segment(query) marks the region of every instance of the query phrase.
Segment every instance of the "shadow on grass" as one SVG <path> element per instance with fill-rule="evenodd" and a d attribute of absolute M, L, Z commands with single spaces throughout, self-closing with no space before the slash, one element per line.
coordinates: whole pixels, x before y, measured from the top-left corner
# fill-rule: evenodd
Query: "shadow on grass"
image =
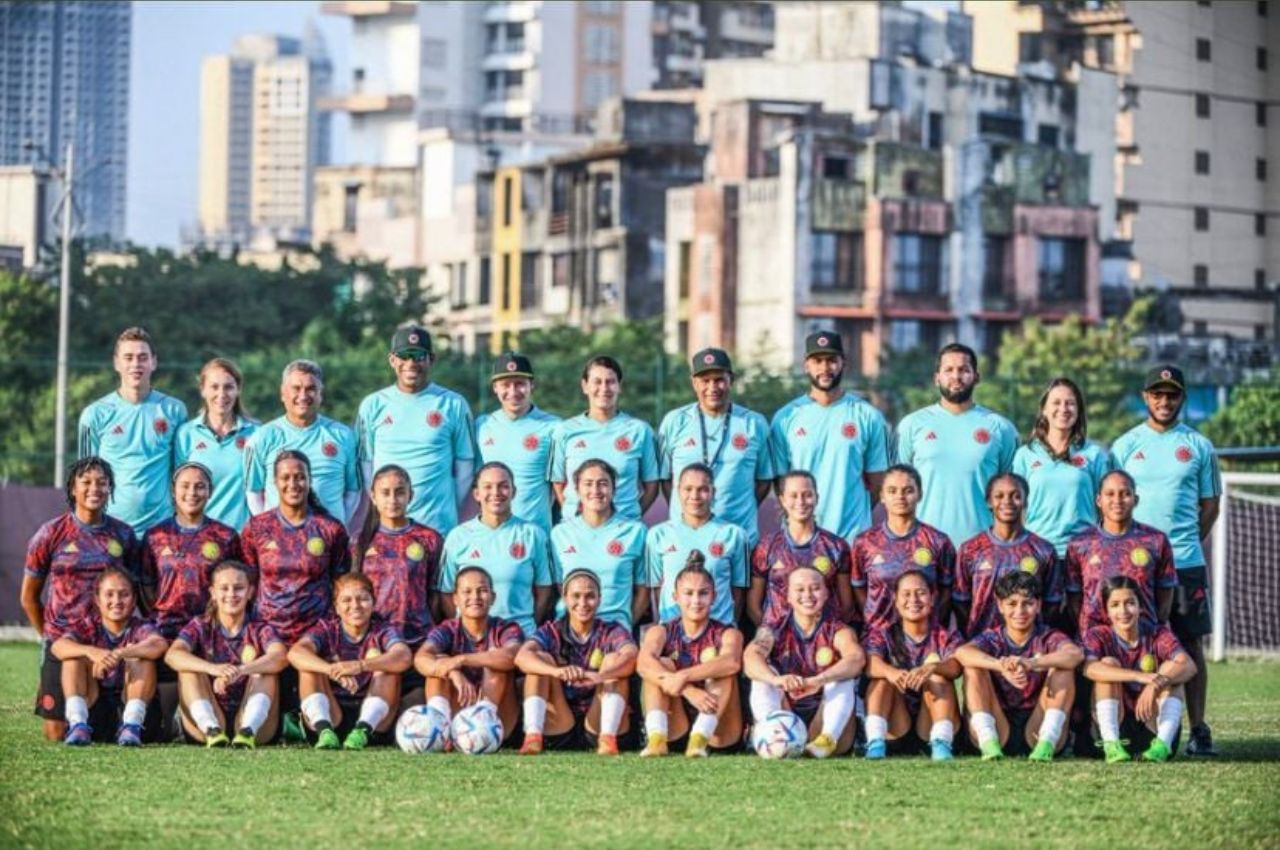
<path fill-rule="evenodd" d="M 1221 739 L 1216 742 L 1221 755 L 1211 759 L 1215 763 L 1253 763 L 1280 762 L 1280 739 L 1259 737 L 1245 738 Z M 1184 754 L 1179 754 L 1180 759 L 1188 760 Z"/>

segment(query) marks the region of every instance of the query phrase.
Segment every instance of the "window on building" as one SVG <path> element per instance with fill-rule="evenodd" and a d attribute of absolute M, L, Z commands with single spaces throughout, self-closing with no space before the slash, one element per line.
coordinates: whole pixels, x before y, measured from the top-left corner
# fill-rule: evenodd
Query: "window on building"
<path fill-rule="evenodd" d="M 1208 94 L 1198 93 L 1194 95 L 1195 105 L 1195 113 L 1198 118 L 1207 118 L 1211 117 L 1211 102 Z"/>
<path fill-rule="evenodd" d="M 1254 214 L 1254 227 L 1255 235 L 1262 236 L 1266 236 L 1266 218 L 1265 214 Z"/>
<path fill-rule="evenodd" d="M 1085 239 L 1041 238 L 1039 242 L 1039 292 L 1041 300 L 1047 302 L 1079 301 L 1084 299 L 1085 265 Z"/>
<path fill-rule="evenodd" d="M 1037 134 L 1037 140 L 1040 145 L 1057 148 L 1059 141 L 1059 127 L 1051 124 L 1039 124 Z"/>
<path fill-rule="evenodd" d="M 617 14 L 619 4 L 618 0 L 589 0 L 584 4 L 588 14 L 599 17 L 609 17 Z"/>
<path fill-rule="evenodd" d="M 551 205 L 551 214 L 567 213 L 571 186 L 571 175 L 566 171 L 561 170 L 554 172 L 552 180 Z"/>
<path fill-rule="evenodd" d="M 889 325 L 889 347 L 895 352 L 905 352 L 914 350 L 922 347 L 922 323 L 917 320 L 890 320 Z"/>
<path fill-rule="evenodd" d="M 596 179 L 595 192 L 595 227 L 600 228 L 608 228 L 613 226 L 614 217 L 613 212 L 613 189 L 614 181 L 612 175 L 601 175 Z"/>
<path fill-rule="evenodd" d="M 618 93 L 618 75 L 612 70 L 593 70 L 585 72 L 583 87 L 583 107 L 588 110 L 594 110 L 599 104 Z"/>
<path fill-rule="evenodd" d="M 1196 150 L 1194 156 L 1194 168 L 1196 174 L 1207 175 L 1210 173 L 1210 156 L 1208 151 Z"/>
<path fill-rule="evenodd" d="M 552 279 L 551 284 L 553 288 L 559 288 L 566 287 L 570 284 L 571 276 L 571 266 L 572 258 L 570 254 L 566 252 L 553 255 L 552 260 Z"/>
<path fill-rule="evenodd" d="M 1208 330 L 1207 321 L 1203 320 L 1195 320 L 1193 323 L 1193 335 L 1202 337 L 1208 335 Z"/>
<path fill-rule="evenodd" d="M 522 311 L 537 309 L 541 306 L 541 281 L 539 273 L 540 265 L 538 252 L 522 252 L 521 260 L 520 281 L 520 306 Z"/>
<path fill-rule="evenodd" d="M 1044 58 L 1042 34 L 1037 32 L 1021 32 L 1019 36 L 1019 62 L 1039 62 Z"/>
<path fill-rule="evenodd" d="M 479 269 L 478 292 L 477 304 L 482 306 L 490 304 L 491 298 L 491 257 L 481 257 L 479 263 Z"/>
<path fill-rule="evenodd" d="M 984 297 L 999 298 L 1007 295 L 1007 284 L 1006 265 L 1010 238 L 1003 236 L 985 236 L 984 241 L 984 268 L 983 291 Z"/>
<path fill-rule="evenodd" d="M 1256 50 L 1256 65 L 1258 70 L 1265 71 L 1268 69 L 1268 52 L 1266 48 L 1262 47 L 1258 47 Z"/>
<path fill-rule="evenodd" d="M 1195 288 L 1207 288 L 1209 285 L 1208 265 L 1197 264 L 1193 266 L 1193 280 Z"/>
<path fill-rule="evenodd" d="M 349 184 L 344 187 L 343 222 L 342 231 L 349 233 L 357 232 L 357 213 L 360 184 Z"/>
<path fill-rule="evenodd" d="M 920 234 L 902 233 L 894 236 L 894 258 L 895 290 L 906 293 L 935 296 L 943 294 L 945 253 L 943 238 L 937 236 Z"/>
<path fill-rule="evenodd" d="M 678 298 L 681 300 L 688 299 L 690 292 L 691 260 L 691 241 L 683 240 L 678 243 Z"/>
<path fill-rule="evenodd" d="M 928 115 L 928 148 L 932 150 L 939 150 L 943 147 L 944 125 L 944 117 L 942 112 L 932 111 Z"/>
<path fill-rule="evenodd" d="M 1256 290 L 1263 291 L 1266 289 L 1266 279 L 1265 270 L 1261 268 L 1256 268 L 1254 274 L 1254 285 Z"/>
<path fill-rule="evenodd" d="M 508 53 L 516 53 L 523 52 L 525 48 L 525 36 L 524 23 L 520 22 L 508 22 L 505 25 L 504 37 L 505 35 L 504 51 Z"/>
<path fill-rule="evenodd" d="M 979 114 L 979 133 L 984 136 L 993 136 L 1017 141 L 1021 141 L 1023 136 L 1023 120 L 1015 115 L 984 112 Z"/>
<path fill-rule="evenodd" d="M 1265 182 L 1267 179 L 1267 160 L 1264 158 L 1258 158 L 1255 162 L 1255 175 L 1257 180 Z"/>
<path fill-rule="evenodd" d="M 1256 126 L 1263 127 L 1267 126 L 1267 103 L 1260 101 L 1255 104 L 1255 122 Z"/>
<path fill-rule="evenodd" d="M 861 289 L 860 250 L 860 233 L 842 233 L 827 231 L 813 232 L 810 283 L 813 290 L 837 290 L 848 291 Z"/>
<path fill-rule="evenodd" d="M 512 255 L 509 253 L 504 253 L 501 258 L 501 269 L 500 298 L 501 310 L 508 311 L 512 309 Z"/>
<path fill-rule="evenodd" d="M 423 67 L 432 68 L 442 68 L 446 66 L 447 60 L 447 41 L 439 38 L 423 38 L 421 42 L 421 55 L 420 60 Z"/>
<path fill-rule="evenodd" d="M 1204 207 L 1194 207 L 1194 229 L 1197 231 L 1208 231 L 1210 228 L 1210 223 L 1209 210 Z"/>
<path fill-rule="evenodd" d="M 502 223 L 504 227 L 510 227 L 512 222 L 513 209 L 514 203 L 514 179 L 511 175 L 503 179 L 502 200 Z"/>
<path fill-rule="evenodd" d="M 487 355 L 491 352 L 492 338 L 492 334 L 487 332 L 477 332 L 475 336 L 475 354 Z"/>
<path fill-rule="evenodd" d="M 619 59 L 619 33 L 617 27 L 610 25 L 593 23 L 586 26 L 584 33 L 584 46 L 585 58 L 588 63 L 608 65 L 617 63 Z"/>
<path fill-rule="evenodd" d="M 1196 38 L 1196 57 L 1198 61 L 1211 62 L 1211 43 L 1209 39 L 1203 38 Z"/>
<path fill-rule="evenodd" d="M 836 155 L 824 155 L 822 161 L 822 176 L 826 178 L 841 179 L 849 179 L 851 175 L 851 161 L 848 157 Z"/>

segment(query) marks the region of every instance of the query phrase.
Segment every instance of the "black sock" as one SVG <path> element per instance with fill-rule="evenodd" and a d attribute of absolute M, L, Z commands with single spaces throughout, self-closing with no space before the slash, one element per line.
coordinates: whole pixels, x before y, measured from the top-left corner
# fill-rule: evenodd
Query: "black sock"
<path fill-rule="evenodd" d="M 333 729 L 332 723 L 326 720 L 321 720 L 314 723 L 313 726 L 314 731 L 319 732 Z"/>
<path fill-rule="evenodd" d="M 367 722 L 363 721 L 357 721 L 355 728 L 357 729 L 361 729 L 367 733 L 372 735 L 373 729 Z"/>
<path fill-rule="evenodd" d="M 219 727 L 213 726 L 215 727 L 210 727 L 205 730 L 204 729 L 206 738 L 211 738 L 223 734 L 223 730 Z"/>
<path fill-rule="evenodd" d="M 239 735 L 251 738 L 255 737 L 255 734 L 252 729 L 246 726 L 241 728 L 238 733 Z"/>

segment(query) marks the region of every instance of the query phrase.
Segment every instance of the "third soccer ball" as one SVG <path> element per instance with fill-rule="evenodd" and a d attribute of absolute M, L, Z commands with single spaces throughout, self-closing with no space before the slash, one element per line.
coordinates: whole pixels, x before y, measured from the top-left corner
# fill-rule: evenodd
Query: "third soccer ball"
<path fill-rule="evenodd" d="M 762 720 L 756 723 L 752 733 L 752 747 L 759 756 L 766 759 L 796 758 L 803 754 L 807 736 L 807 729 L 799 716 L 791 712 L 780 710 L 771 712 Z"/>

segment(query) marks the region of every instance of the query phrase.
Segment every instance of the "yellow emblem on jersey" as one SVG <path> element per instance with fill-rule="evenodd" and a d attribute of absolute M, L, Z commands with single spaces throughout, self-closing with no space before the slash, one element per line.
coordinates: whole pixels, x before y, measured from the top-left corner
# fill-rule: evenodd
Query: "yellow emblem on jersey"
<path fill-rule="evenodd" d="M 378 657 L 382 654 L 380 649 L 376 646 L 370 646 L 366 651 L 364 656 L 367 661 Z"/>
<path fill-rule="evenodd" d="M 1135 566 L 1143 567 L 1150 563 L 1151 557 L 1149 552 L 1145 548 L 1139 547 L 1132 550 L 1130 554 L 1130 560 Z"/>
<path fill-rule="evenodd" d="M 589 669 L 598 670 L 603 663 L 604 657 L 603 651 L 597 646 L 592 652 L 589 658 L 588 663 Z"/>
<path fill-rule="evenodd" d="M 1145 653 L 1140 660 L 1140 668 L 1142 672 L 1149 673 L 1154 673 L 1157 669 L 1157 659 L 1152 653 Z"/>
<path fill-rule="evenodd" d="M 1022 571 L 1029 573 L 1034 573 L 1038 566 L 1036 559 L 1029 555 L 1022 558 L 1020 562 L 1020 567 Z"/>
<path fill-rule="evenodd" d="M 424 557 L 425 553 L 424 547 L 419 542 L 412 542 L 406 549 L 406 555 L 409 560 L 418 561 Z"/>
<path fill-rule="evenodd" d="M 113 557 L 120 557 L 123 553 L 123 546 L 117 539 L 110 539 L 107 544 L 107 552 Z"/>
<path fill-rule="evenodd" d="M 699 659 L 700 663 L 708 663 L 712 661 L 717 657 L 718 653 L 716 648 L 712 646 L 707 646 L 700 652 Z"/>
<path fill-rule="evenodd" d="M 679 664 L 679 655 L 678 651 L 673 651 L 667 658 L 674 664 Z"/>
<path fill-rule="evenodd" d="M 314 556 L 324 555 L 325 547 L 324 541 L 318 537 L 310 537 L 306 543 L 306 548 L 309 553 Z"/>
<path fill-rule="evenodd" d="M 930 565 L 933 560 L 933 555 L 926 547 L 920 547 L 915 550 L 912 557 L 915 564 L 922 567 Z"/>
<path fill-rule="evenodd" d="M 937 652 L 931 652 L 924 658 L 924 663 L 928 664 L 932 664 L 941 663 L 941 658 Z"/>
<path fill-rule="evenodd" d="M 240 655 L 241 663 L 246 665 L 251 663 L 256 659 L 257 655 L 255 648 L 251 645 L 246 644 L 242 648 Z"/>
<path fill-rule="evenodd" d="M 815 660 L 819 667 L 828 667 L 834 660 L 834 651 L 829 647 L 820 647 L 815 654 Z"/>
<path fill-rule="evenodd" d="M 201 552 L 204 557 L 209 560 L 217 560 L 221 555 L 221 550 L 218 544 L 213 541 L 206 541 L 201 548 Z"/>
<path fill-rule="evenodd" d="M 812 567 L 824 575 L 826 575 L 832 570 L 832 561 L 826 556 L 817 556 L 813 562 Z"/>

